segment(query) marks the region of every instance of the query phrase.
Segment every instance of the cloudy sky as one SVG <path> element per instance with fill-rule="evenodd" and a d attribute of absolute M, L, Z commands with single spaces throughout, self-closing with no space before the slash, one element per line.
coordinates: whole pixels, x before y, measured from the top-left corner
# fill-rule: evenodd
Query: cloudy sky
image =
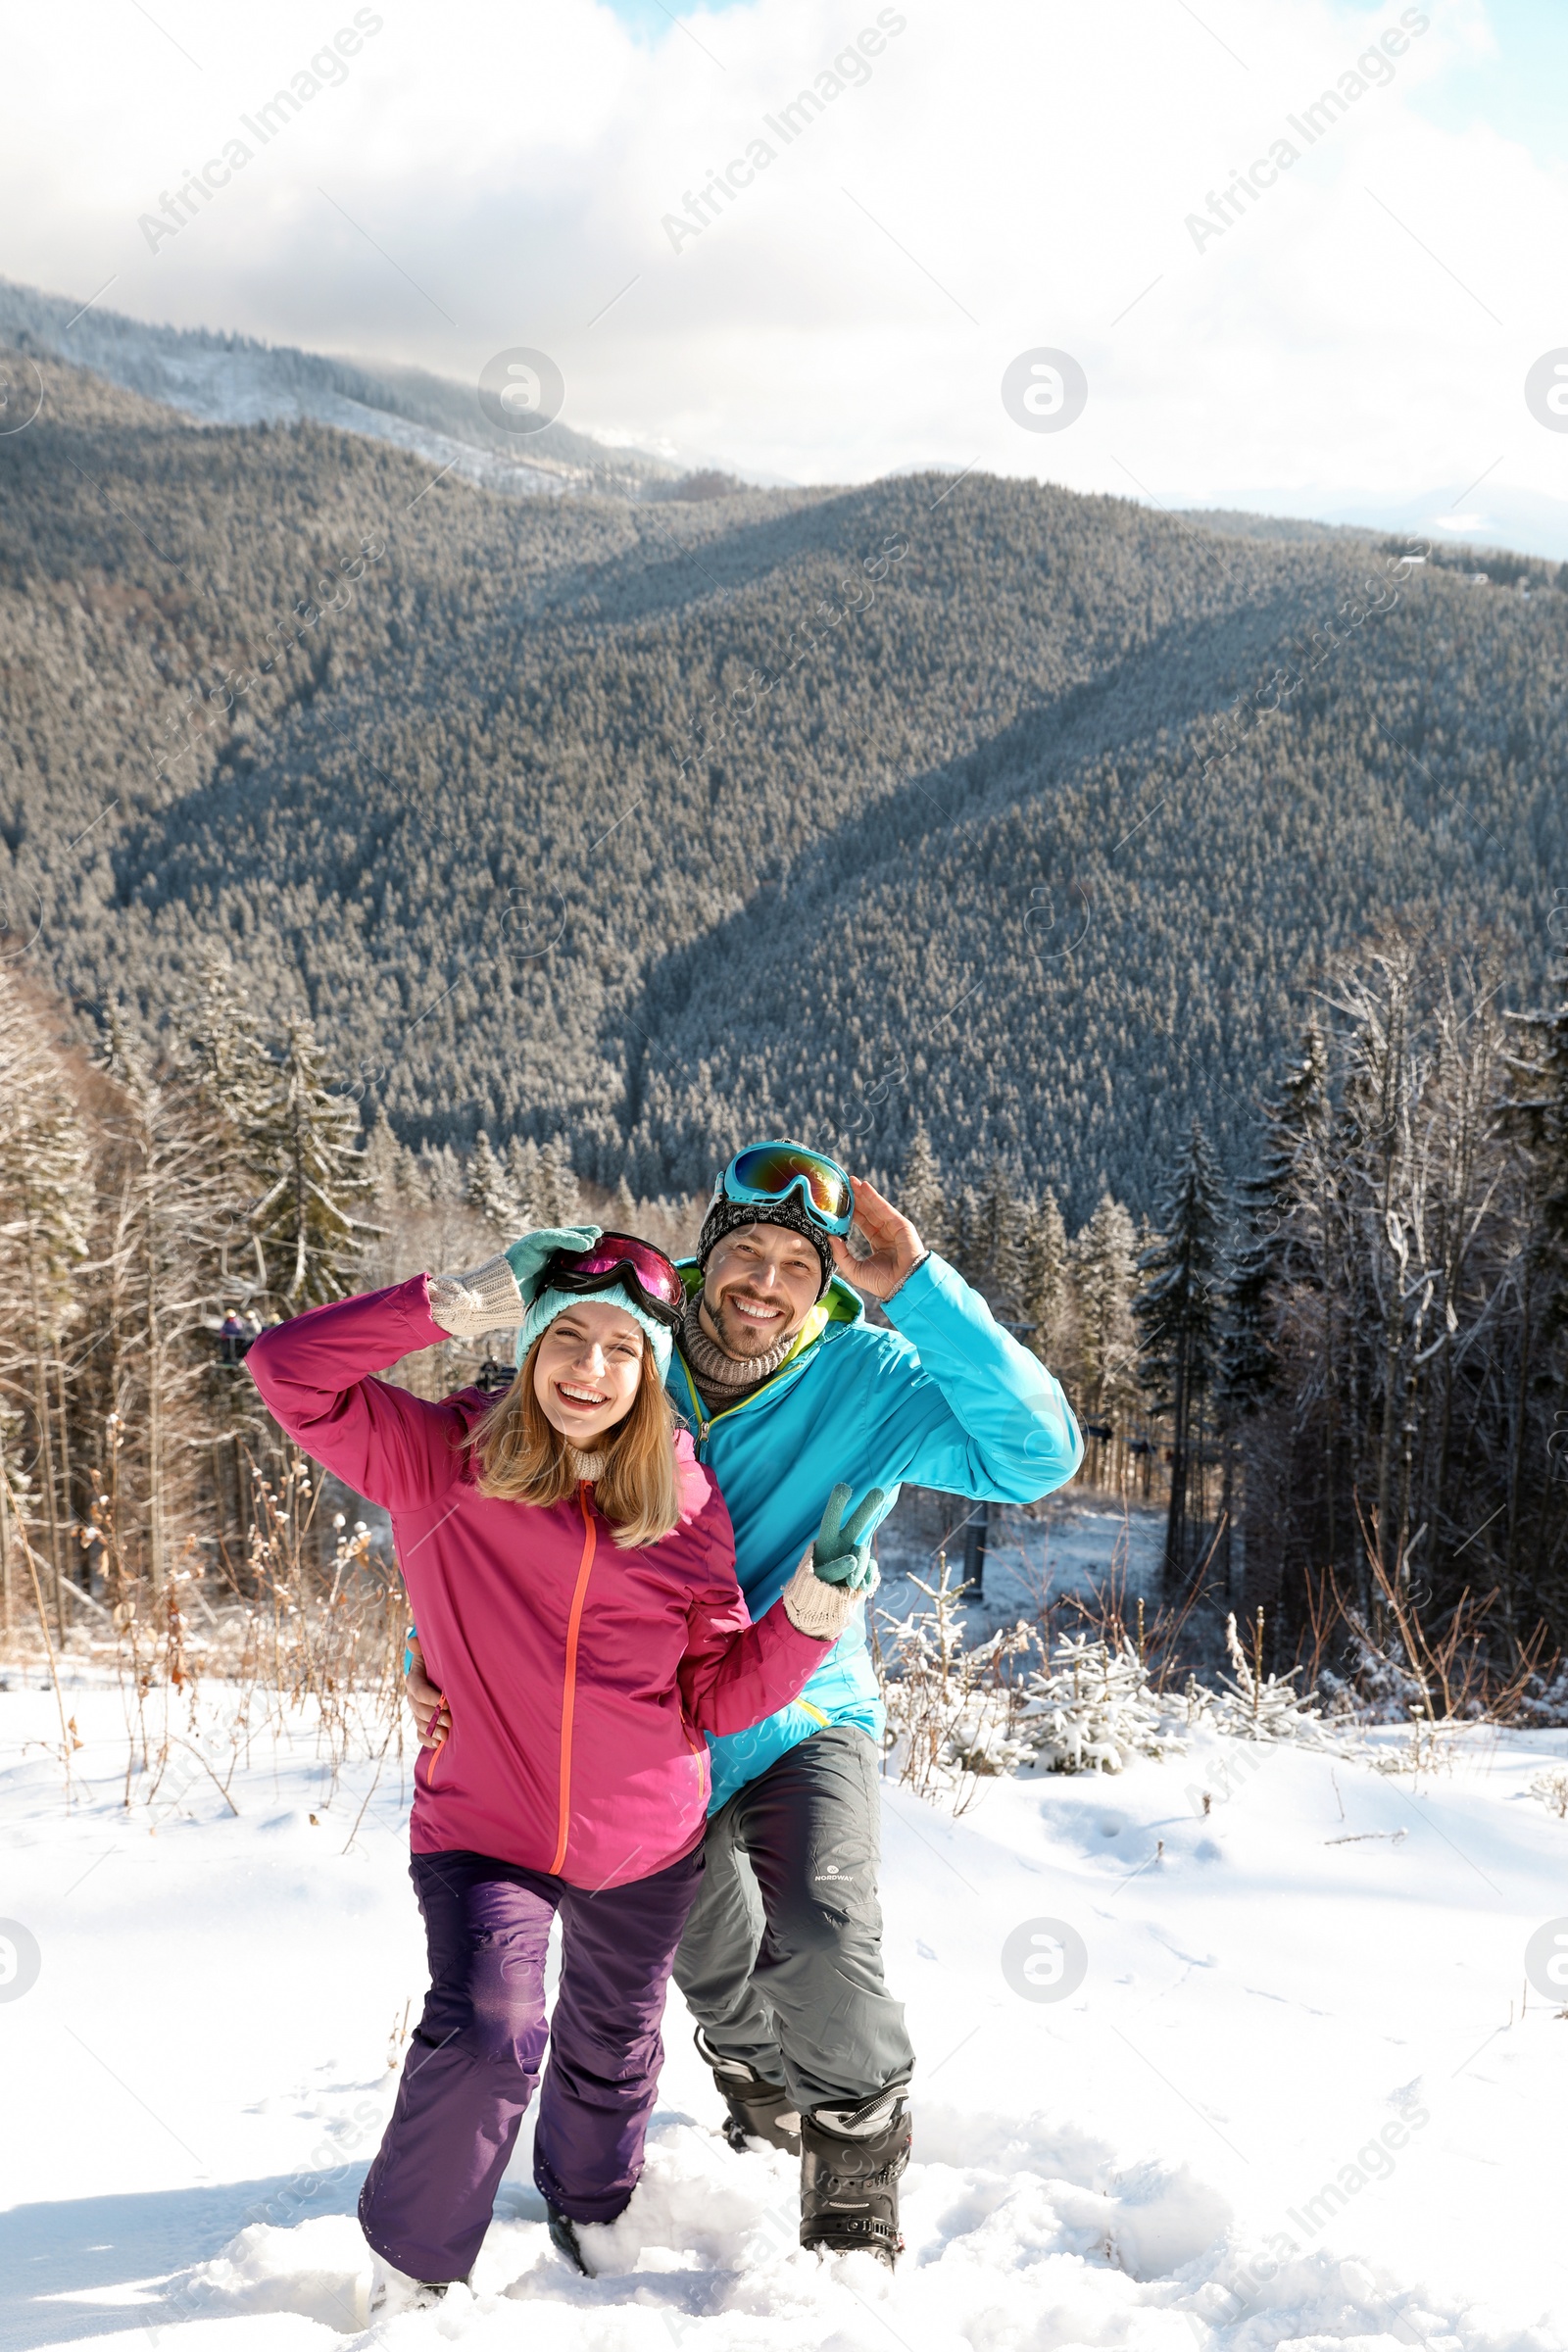
<path fill-rule="evenodd" d="M 1514 500 L 1568 501 L 1568 436 L 1526 375 L 1568 338 L 1567 201 L 1561 94 L 1568 85 L 1568 8 L 1552 0 L 756 0 L 672 14 L 656 0 L 278 1 L 244 11 L 203 0 L 58 0 L 11 16 L 0 114 L 0 275 L 144 318 L 424 366 L 469 382 L 499 348 L 543 348 L 564 375 L 566 422 L 791 480 L 854 480 L 924 463 L 1039 474 L 1084 489 L 1326 514 L 1423 512 L 1482 532 Z M 1088 397 L 1063 425 L 1075 366 Z M 177 191 L 205 167 L 211 200 Z"/>

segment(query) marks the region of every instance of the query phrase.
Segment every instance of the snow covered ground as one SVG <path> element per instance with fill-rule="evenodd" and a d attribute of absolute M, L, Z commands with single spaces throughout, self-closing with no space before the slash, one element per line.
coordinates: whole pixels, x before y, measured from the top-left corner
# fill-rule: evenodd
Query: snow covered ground
<path fill-rule="evenodd" d="M 586 2234 L 601 2276 L 580 2280 L 550 2250 L 522 2144 L 469 2293 L 381 2328 L 392 2352 L 508 2347 L 868 2352 L 1263 2352 L 1263 2348 L 1559 2346 L 1568 2303 L 1562 2158 L 1568 2069 L 1568 1990 L 1551 1998 L 1539 1936 L 1568 1909 L 1568 1825 L 1527 1789 L 1536 1774 L 1563 1766 L 1568 1735 L 1466 1734 L 1435 1775 L 1381 1775 L 1368 1761 L 1245 1746 L 1200 1730 L 1187 1757 L 1136 1765 L 1116 1781 L 1031 1777 L 987 1784 L 959 1821 L 888 1788 L 884 1842 L 889 1964 L 922 2052 L 903 2266 L 891 2278 L 862 2257 L 826 2264 L 795 2247 L 793 2168 L 781 2156 L 729 2154 L 677 2000 L 646 2179 L 621 2224 Z M 397 1764 L 353 1767 L 333 1792 L 306 1733 L 254 1743 L 225 1799 L 193 1748 L 178 1748 L 155 1802 L 131 1780 L 118 1693 L 82 1681 L 66 1694 L 82 1741 L 66 1809 L 53 1695 L 13 1676 L 0 1714 L 0 2069 L 7 2118 L 0 2180 L 0 2351 L 121 2336 L 127 2352 L 320 2352 L 364 2330 L 364 2261 L 353 2201 L 391 2099 L 400 2026 L 424 1985 Z"/>

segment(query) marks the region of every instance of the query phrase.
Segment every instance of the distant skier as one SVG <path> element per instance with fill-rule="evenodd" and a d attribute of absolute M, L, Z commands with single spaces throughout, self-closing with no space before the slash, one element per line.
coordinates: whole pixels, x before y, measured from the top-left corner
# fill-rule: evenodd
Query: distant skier
<path fill-rule="evenodd" d="M 258 1327 L 237 1309 L 230 1307 L 218 1329 L 220 1362 L 226 1366 L 238 1366 L 243 1360 L 256 1336 Z"/>
<path fill-rule="evenodd" d="M 1058 1384 L 880 1194 L 808 1146 L 767 1141 L 738 1152 L 718 1178 L 686 1283 L 680 1346 L 668 1379 L 672 1397 L 697 1430 L 697 1458 L 718 1477 L 735 1530 L 738 1577 L 754 1617 L 773 1607 L 810 1537 L 824 1492 L 839 1478 L 885 1491 L 884 1511 L 906 1480 L 974 1498 L 1025 1502 L 1063 1485 L 1082 1460 L 1082 1440 Z M 802 2153 L 802 2243 L 831 2251 L 866 2249 L 891 2263 L 899 2248 L 898 2186 L 911 2141 L 906 2092 L 915 2064 L 901 2006 L 886 1989 L 880 1950 L 878 1752 L 883 1717 L 861 1619 L 855 1618 L 800 1697 L 753 1731 L 712 1735 L 713 1782 L 706 1875 L 675 1962 L 675 1979 L 701 2025 L 698 2041 L 727 2106 L 732 2145 L 754 2136 Z M 409 1689 L 419 1722 L 428 1720 L 436 1694 L 416 1672 Z M 882 1304 L 895 1329 L 871 1326 L 850 1283 Z M 847 1244 L 857 1221 L 871 1253 L 857 1259 Z"/>
<path fill-rule="evenodd" d="M 416 1771 L 412 1873 L 427 1933 L 431 1987 L 359 2212 L 376 2263 L 370 2309 L 378 2317 L 431 2301 L 471 2269 L 546 2049 L 544 1972 L 552 1919 L 563 1922 L 563 1960 L 535 2142 L 534 2168 L 558 2246 L 584 2268 L 574 2224 L 614 2219 L 635 2186 L 663 2052 L 659 2029 L 673 1953 L 701 1879 L 710 1767 L 701 1735 L 740 1732 L 795 1695 L 858 1608 L 867 1557 L 838 1534 L 842 1492 L 821 1544 L 755 1625 L 737 1589 L 731 1524 L 718 1489 L 673 1422 L 662 1384 L 684 1302 L 678 1270 L 651 1245 L 589 1227 L 533 1232 L 468 1275 L 414 1280 L 307 1313 L 258 1336 L 246 1363 L 278 1423 L 323 1466 L 391 1511 L 400 1561 L 439 1687 L 436 1735 Z M 432 1404 L 372 1375 L 415 1349 L 519 1324 L 518 1376 L 499 1398 L 471 1390 Z"/>

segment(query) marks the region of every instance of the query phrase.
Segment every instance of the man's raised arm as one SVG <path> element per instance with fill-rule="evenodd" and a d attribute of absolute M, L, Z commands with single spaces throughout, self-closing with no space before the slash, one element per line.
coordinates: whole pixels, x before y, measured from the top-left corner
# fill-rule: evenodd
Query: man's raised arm
<path fill-rule="evenodd" d="M 869 1258 L 858 1259 L 838 1241 L 833 1250 L 840 1273 L 883 1305 L 891 1323 L 914 1351 L 890 1353 L 872 1377 L 868 1401 L 877 1458 L 900 1478 L 971 1496 L 1017 1502 L 1036 1500 L 1070 1480 L 1082 1461 L 1083 1444 L 1074 1415 L 1055 1377 L 996 1321 L 983 1298 L 947 1262 L 924 1250 L 914 1226 L 868 1184 L 853 1178 L 858 1225 L 872 1247 Z"/>

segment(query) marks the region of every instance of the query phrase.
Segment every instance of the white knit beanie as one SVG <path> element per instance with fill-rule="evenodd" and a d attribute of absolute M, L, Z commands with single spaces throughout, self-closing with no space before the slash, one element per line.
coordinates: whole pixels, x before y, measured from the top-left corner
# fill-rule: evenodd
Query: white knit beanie
<path fill-rule="evenodd" d="M 635 1302 L 620 1283 L 600 1291 L 585 1293 L 547 1288 L 533 1300 L 518 1333 L 515 1360 L 520 1368 L 535 1341 L 560 1314 L 580 1304 L 585 1298 L 599 1299 L 617 1308 L 640 1326 L 650 1342 L 662 1384 L 667 1377 L 672 1352 L 672 1332 Z"/>

